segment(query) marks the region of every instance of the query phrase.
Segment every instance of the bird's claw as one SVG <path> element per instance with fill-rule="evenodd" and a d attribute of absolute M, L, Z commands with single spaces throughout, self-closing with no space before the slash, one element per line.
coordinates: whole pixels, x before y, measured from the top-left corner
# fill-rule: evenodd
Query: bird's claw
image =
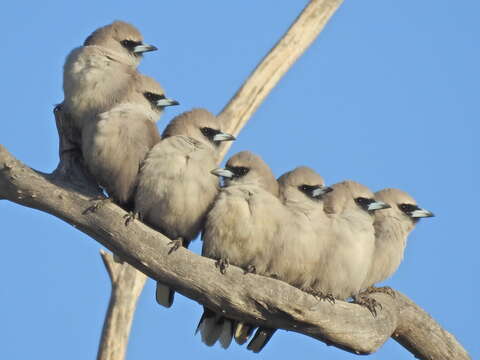
<path fill-rule="evenodd" d="M 229 265 L 229 260 L 226 258 L 221 258 L 216 261 L 215 266 L 218 267 L 221 273 L 221 274 L 225 274 L 227 269 Z"/>
<path fill-rule="evenodd" d="M 354 298 L 356 304 L 360 305 L 367 308 L 371 313 L 374 317 L 378 316 L 377 315 L 377 309 L 378 307 L 381 311 L 382 310 L 382 306 L 379 302 L 374 299 L 364 295 L 360 295 Z"/>
<path fill-rule="evenodd" d="M 123 217 L 125 220 L 125 226 L 127 226 L 132 222 L 137 219 L 139 219 L 139 213 L 134 211 L 131 211 L 124 215 Z"/>
<path fill-rule="evenodd" d="M 246 274 L 251 273 L 255 274 L 256 272 L 256 267 L 253 265 L 251 264 L 247 266 L 244 272 Z"/>
<path fill-rule="evenodd" d="M 89 200 L 94 203 L 89 207 L 83 211 L 83 214 L 94 213 L 97 211 L 107 203 L 111 201 L 111 199 L 109 198 L 105 198 L 101 197 L 103 198 L 96 198 Z"/>
<path fill-rule="evenodd" d="M 332 304 L 335 304 L 335 298 L 332 293 L 324 293 L 321 291 L 315 290 L 310 288 L 305 291 L 307 292 L 314 296 L 317 299 L 321 301 L 327 301 Z"/>
<path fill-rule="evenodd" d="M 375 293 L 384 293 L 394 298 L 396 297 L 395 291 L 390 287 L 388 286 L 380 287 L 376 287 L 372 286 L 368 288 L 362 293 L 368 294 Z"/>
<path fill-rule="evenodd" d="M 168 252 L 168 254 L 170 254 L 175 251 L 179 249 L 183 244 L 183 239 L 181 238 L 177 238 L 179 239 L 171 240 L 169 244 L 170 248 Z"/>

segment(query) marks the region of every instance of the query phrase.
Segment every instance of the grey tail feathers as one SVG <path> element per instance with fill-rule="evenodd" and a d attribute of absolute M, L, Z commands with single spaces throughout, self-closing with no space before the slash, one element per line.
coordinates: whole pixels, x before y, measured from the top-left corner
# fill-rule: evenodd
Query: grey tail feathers
<path fill-rule="evenodd" d="M 255 329 L 254 325 L 244 323 L 242 322 L 236 321 L 234 325 L 234 337 L 237 344 L 242 345 L 247 341 L 252 334 Z"/>
<path fill-rule="evenodd" d="M 258 329 L 253 338 L 250 342 L 247 347 L 247 349 L 252 351 L 255 353 L 259 353 L 265 346 L 269 341 L 273 335 L 275 333 L 276 329 L 266 328 L 262 328 L 262 327 Z"/>
<path fill-rule="evenodd" d="M 223 348 L 228 348 L 231 342 L 233 335 L 233 329 L 232 321 L 223 317 L 219 314 L 217 314 L 209 309 L 204 307 L 204 311 L 196 329 L 195 334 L 200 332 L 202 340 L 207 346 L 212 346 L 219 340 Z"/>
<path fill-rule="evenodd" d="M 174 296 L 175 292 L 172 289 L 165 285 L 158 282 L 157 281 L 156 294 L 156 299 L 157 303 L 169 309 L 172 305 L 174 300 Z"/>
<path fill-rule="evenodd" d="M 222 328 L 219 340 L 221 345 L 224 349 L 227 349 L 230 345 L 232 341 L 233 335 L 233 321 L 229 319 L 223 317 L 223 321 Z"/>

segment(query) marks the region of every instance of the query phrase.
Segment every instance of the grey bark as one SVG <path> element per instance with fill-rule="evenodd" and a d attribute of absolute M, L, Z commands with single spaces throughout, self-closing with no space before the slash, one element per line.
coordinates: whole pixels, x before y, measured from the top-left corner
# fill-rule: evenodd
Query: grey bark
<path fill-rule="evenodd" d="M 123 360 L 125 357 L 129 336 L 137 302 L 145 284 L 147 278 L 143 273 L 137 270 L 126 262 L 119 261 L 114 255 L 101 250 L 101 255 L 111 281 L 112 288 L 110 300 L 104 324 L 97 357 L 98 360 Z"/>
<path fill-rule="evenodd" d="M 367 309 L 357 305 L 339 301 L 333 305 L 327 302 L 320 302 L 313 297 L 283 282 L 254 274 L 245 275 L 242 269 L 231 266 L 224 276 L 216 268 L 213 260 L 202 257 L 182 248 L 170 254 L 169 239 L 138 221 L 125 227 L 123 216 L 127 213 L 113 203 L 107 204 L 94 213 L 84 211 L 91 205 L 91 197 L 76 189 L 54 174 L 43 174 L 28 167 L 13 157 L 4 147 L 0 145 L 0 197 L 19 204 L 49 213 L 65 221 L 93 238 L 154 280 L 161 281 L 187 297 L 216 311 L 223 312 L 229 317 L 246 322 L 273 328 L 280 328 L 304 334 L 329 344 L 357 354 L 366 354 L 374 352 L 391 336 L 417 357 L 423 359 L 469 359 L 469 355 L 457 340 L 424 311 L 405 296 L 397 292 L 395 299 L 383 294 L 371 295 L 384 306 L 375 319 Z"/>
<path fill-rule="evenodd" d="M 218 116 L 222 119 L 225 131 L 229 131 L 237 135 L 259 106 L 282 77 L 301 55 L 312 43 L 341 4 L 343 0 L 311 0 L 285 34 L 263 59 Z M 132 297 L 117 302 L 112 295 L 105 320 L 104 331 L 100 345 L 100 350 L 98 360 L 108 360 L 111 352 L 106 350 L 104 344 L 114 344 L 105 334 L 106 324 L 110 322 L 109 316 L 126 308 L 135 311 L 136 298 Z M 117 288 L 130 287 L 132 279 L 125 272 L 121 272 L 117 280 Z M 127 345 L 127 340 L 115 344 L 115 351 L 119 359 L 124 359 Z M 116 321 L 114 325 L 129 328 L 115 331 L 111 330 L 108 334 L 113 335 L 127 332 L 132 323 Z M 219 162 L 224 157 L 231 145 L 223 143 Z M 135 278 L 140 282 L 144 281 L 144 275 L 138 271 Z M 65 129 L 65 134 L 69 135 L 70 129 Z M 66 137 L 65 143 L 71 147 Z M 135 274 L 134 270 L 131 275 Z"/>
<path fill-rule="evenodd" d="M 469 359 L 469 355 L 451 334 L 444 330 L 424 311 L 399 292 L 395 298 L 382 294 L 373 295 L 384 307 L 376 319 L 367 310 L 357 305 L 339 301 L 334 305 L 318 301 L 313 297 L 283 282 L 252 274 L 244 275 L 242 270 L 231 266 L 226 275 L 220 275 L 212 260 L 201 257 L 183 248 L 169 255 L 169 239 L 137 221 L 125 228 L 123 216 L 125 212 L 114 204 L 107 204 L 95 213 L 84 213 L 91 204 L 90 199 L 101 192 L 81 165 L 81 155 L 70 141 L 71 128 L 58 110 L 55 115 L 60 137 L 60 164 L 52 174 L 44 174 L 31 169 L 17 160 L 0 144 L 0 198 L 49 213 L 63 220 L 87 234 L 123 258 L 143 274 L 127 264 L 115 264 L 110 255 L 102 254 L 112 281 L 112 295 L 104 326 L 98 359 L 123 359 L 137 299 L 145 282 L 143 273 L 172 287 L 184 295 L 214 310 L 225 312 L 229 317 L 264 326 L 299 332 L 348 351 L 359 354 L 367 354 L 375 351 L 391 336 L 417 357 L 423 359 Z M 343 0 L 312 0 L 285 35 L 263 60 L 220 114 L 227 125 L 225 130 L 237 134 L 283 75 L 313 41 Z M 228 151 L 227 143 L 222 154 Z"/>

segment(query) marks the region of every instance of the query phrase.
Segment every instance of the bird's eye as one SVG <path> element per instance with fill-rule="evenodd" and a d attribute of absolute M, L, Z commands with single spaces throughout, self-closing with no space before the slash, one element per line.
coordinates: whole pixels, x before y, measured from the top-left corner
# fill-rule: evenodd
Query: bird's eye
<path fill-rule="evenodd" d="M 361 197 L 357 197 L 359 198 L 355 198 L 355 201 L 358 205 L 363 206 L 367 206 L 371 203 L 375 201 L 372 199 Z"/>
<path fill-rule="evenodd" d="M 125 48 L 131 51 L 133 51 L 135 47 L 142 44 L 142 42 L 130 40 L 125 40 L 120 41 L 120 42 Z"/>
<path fill-rule="evenodd" d="M 231 171 L 234 175 L 234 177 L 241 177 L 246 175 L 250 170 L 249 168 L 245 167 L 237 166 L 239 167 L 231 166 L 227 166 L 226 168 Z"/>
<path fill-rule="evenodd" d="M 369 205 L 374 202 L 375 202 L 375 200 L 371 198 L 359 197 L 355 198 L 355 199 L 356 204 L 366 211 L 370 210 L 369 209 Z"/>
<path fill-rule="evenodd" d="M 298 186 L 298 189 L 302 192 L 306 194 L 307 196 L 312 197 L 313 191 L 316 189 L 318 189 L 318 186 L 312 185 L 303 184 L 303 185 Z"/>
<path fill-rule="evenodd" d="M 144 95 L 146 99 L 150 102 L 154 104 L 159 100 L 164 99 L 166 98 L 164 94 L 157 94 L 150 92 L 145 92 Z"/>
<path fill-rule="evenodd" d="M 405 203 L 401 204 L 399 204 L 398 207 L 401 211 L 408 215 L 409 215 L 416 210 L 418 210 L 419 209 L 417 205 Z"/>
<path fill-rule="evenodd" d="M 207 127 L 203 127 L 202 129 L 201 127 L 201 131 L 204 136 L 211 140 L 213 140 L 213 137 L 219 132 L 211 128 Z"/>

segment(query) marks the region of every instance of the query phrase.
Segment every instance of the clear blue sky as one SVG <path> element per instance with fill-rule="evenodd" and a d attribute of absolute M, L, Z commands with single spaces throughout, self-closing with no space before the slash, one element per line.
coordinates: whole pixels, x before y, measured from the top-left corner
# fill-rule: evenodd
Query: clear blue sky
<path fill-rule="evenodd" d="M 474 175 L 478 180 L 478 146 L 473 139 L 479 135 L 479 45 L 479 1 L 416 0 L 346 1 L 316 42 L 281 81 L 241 133 L 230 154 L 247 148 L 262 155 L 278 175 L 298 165 L 312 166 L 330 183 L 352 178 L 376 190 L 386 187 L 398 187 L 411 193 L 422 206 L 434 211 L 437 217 L 423 221 L 411 235 L 404 262 L 387 284 L 409 295 L 461 341 L 474 358 L 478 357 L 479 285 L 478 190 L 474 190 Z M 53 104 L 62 101 L 62 67 L 65 56 L 95 28 L 120 18 L 138 26 L 147 40 L 160 48 L 156 53 L 147 54 L 140 70 L 162 82 L 168 93 L 183 105 L 169 110 L 160 125 L 162 129 L 172 116 L 198 105 L 217 113 L 302 9 L 307 1 L 141 1 L 85 1 L 80 2 L 48 1 L 9 2 L 2 5 L 0 87 L 2 110 L 0 142 L 22 161 L 39 170 L 50 172 L 57 164 L 57 136 L 52 113 Z M 0 201 L 0 236 L 2 247 L 0 302 L 1 306 L 0 349 L 1 359 L 94 359 L 111 286 L 98 254 L 99 244 L 73 228 L 47 214 Z M 352 355 L 295 333 L 279 332 L 259 357 L 236 345 L 226 352 L 219 347 L 207 348 L 193 335 L 202 307 L 179 295 L 171 311 L 155 305 L 153 283 L 149 282 L 140 300 L 128 352 L 128 359 L 185 358 L 192 355 L 202 359 L 289 359 L 354 359 Z M 408 352 L 391 340 L 371 359 L 412 359 Z M 201 244 L 198 240 L 191 248 L 198 253 Z"/>

